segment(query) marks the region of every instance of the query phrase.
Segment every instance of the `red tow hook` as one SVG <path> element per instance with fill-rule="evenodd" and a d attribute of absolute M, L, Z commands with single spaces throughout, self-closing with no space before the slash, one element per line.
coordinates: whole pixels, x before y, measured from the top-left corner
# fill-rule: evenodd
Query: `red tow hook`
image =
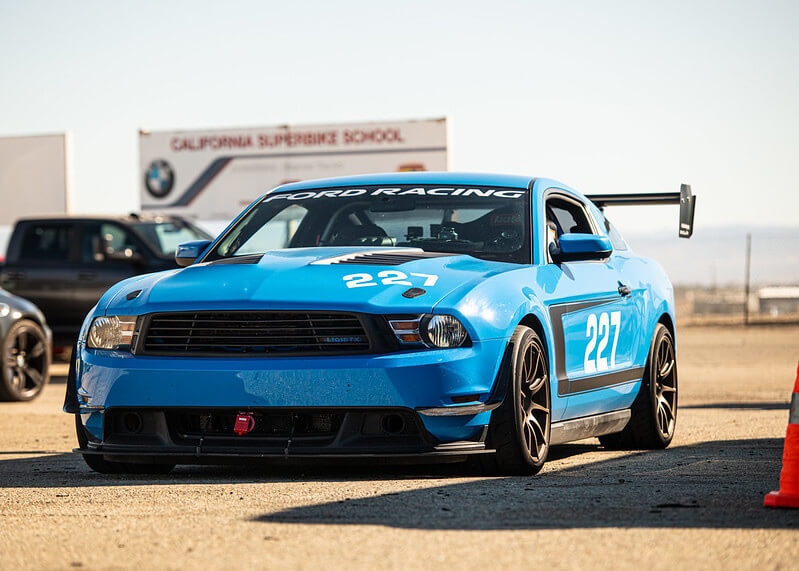
<path fill-rule="evenodd" d="M 255 428 L 255 420 L 254 416 L 250 413 L 239 413 L 236 418 L 234 427 L 234 431 L 237 435 L 241 436 L 250 432 Z"/>

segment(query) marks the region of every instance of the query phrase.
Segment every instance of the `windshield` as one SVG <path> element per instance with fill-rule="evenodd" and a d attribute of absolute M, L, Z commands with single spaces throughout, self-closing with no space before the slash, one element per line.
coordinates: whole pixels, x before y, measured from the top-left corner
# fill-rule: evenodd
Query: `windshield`
<path fill-rule="evenodd" d="M 139 222 L 132 224 L 136 231 L 154 248 L 156 252 L 166 257 L 173 257 L 178 245 L 185 242 L 199 240 L 210 240 L 211 236 L 197 227 L 183 220 L 172 219 L 167 221 Z"/>
<path fill-rule="evenodd" d="M 211 253 L 207 260 L 258 253 L 285 248 L 353 246 L 378 247 L 415 247 L 427 251 L 468 254 L 483 259 L 521 263 L 530 263 L 529 197 L 526 190 L 516 188 L 484 187 L 457 188 L 453 187 L 420 186 L 370 187 L 322 189 L 267 195 L 231 228 Z"/>

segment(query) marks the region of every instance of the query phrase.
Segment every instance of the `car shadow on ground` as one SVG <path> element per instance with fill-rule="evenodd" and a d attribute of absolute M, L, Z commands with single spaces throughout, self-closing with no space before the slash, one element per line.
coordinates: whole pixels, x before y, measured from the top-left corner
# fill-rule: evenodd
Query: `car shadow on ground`
<path fill-rule="evenodd" d="M 277 482 L 388 481 L 403 479 L 416 480 L 461 477 L 482 477 L 486 474 L 478 465 L 461 461 L 430 463 L 400 463 L 371 458 L 339 460 L 300 460 L 293 458 L 289 461 L 274 460 L 267 462 L 251 461 L 232 461 L 226 464 L 204 465 L 180 465 L 167 475 L 98 474 L 89 469 L 78 454 L 49 450 L 0 450 L 0 488 L 54 488 L 138 485 L 161 485 Z M 557 460 L 603 449 L 597 444 L 568 444 L 555 447 L 550 451 L 549 460 Z"/>
<path fill-rule="evenodd" d="M 733 409 L 756 410 L 790 410 L 790 401 L 775 401 L 773 402 L 734 402 L 708 403 L 688 405 L 679 405 L 679 410 L 688 409 Z"/>
<path fill-rule="evenodd" d="M 799 526 L 798 512 L 763 508 L 763 495 L 778 485 L 783 440 L 778 438 L 706 442 L 661 451 L 634 452 L 590 463 L 553 468 L 533 477 L 483 479 L 361 498 L 291 508 L 257 517 L 256 521 L 281 523 L 378 525 L 412 529 L 467 530 L 544 529 L 626 527 L 732 528 L 792 529 Z"/>
<path fill-rule="evenodd" d="M 763 495 L 778 485 L 783 439 L 746 439 L 704 442 L 660 451 L 607 453 L 597 444 L 574 444 L 554 447 L 550 462 L 539 475 L 531 477 L 486 477 L 478 469 L 462 464 L 383 466 L 375 464 L 289 467 L 282 465 L 214 466 L 180 466 L 168 476 L 110 476 L 90 472 L 77 454 L 37 455 L 4 459 L 0 454 L 0 488 L 58 488 L 112 486 L 168 486 L 172 485 L 301 482 L 315 483 L 414 480 L 414 489 L 296 507 L 259 515 L 254 521 L 277 523 L 379 525 L 399 528 L 468 530 L 627 527 L 741 528 L 789 529 L 799 526 L 798 512 L 762 508 Z"/>
<path fill-rule="evenodd" d="M 0 488 L 56 488 L 114 486 L 244 483 L 379 481 L 439 479 L 458 477 L 483 477 L 486 473 L 477 465 L 460 461 L 456 462 L 417 464 L 399 464 L 395 462 L 382 462 L 378 459 L 321 460 L 317 459 L 301 461 L 295 458 L 290 461 L 273 460 L 268 462 L 250 461 L 208 465 L 180 465 L 167 475 L 100 474 L 88 469 L 79 454 L 45 450 L 0 450 Z M 549 459 L 561 459 L 601 449 L 598 445 L 577 445 L 555 446 Z"/>

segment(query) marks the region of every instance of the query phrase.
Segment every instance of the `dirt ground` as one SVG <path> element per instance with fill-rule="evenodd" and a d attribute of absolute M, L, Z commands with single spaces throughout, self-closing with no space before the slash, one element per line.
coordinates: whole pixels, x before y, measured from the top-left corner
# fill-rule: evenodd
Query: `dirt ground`
<path fill-rule="evenodd" d="M 778 485 L 789 400 L 799 358 L 799 326 L 743 327 L 682 327 L 678 332 L 680 399 L 677 436 L 669 450 L 653 452 L 608 452 L 594 440 L 553 448 L 551 461 L 533 478 L 486 477 L 455 465 L 403 468 L 372 467 L 302 468 L 180 467 L 166 477 L 105 476 L 90 472 L 79 458 L 69 452 L 74 445 L 73 418 L 60 412 L 65 384 L 59 378 L 32 404 L 0 404 L 0 568 L 309 568 L 484 568 L 615 569 L 736 568 L 779 569 L 799 568 L 799 511 L 763 509 L 763 495 Z"/>

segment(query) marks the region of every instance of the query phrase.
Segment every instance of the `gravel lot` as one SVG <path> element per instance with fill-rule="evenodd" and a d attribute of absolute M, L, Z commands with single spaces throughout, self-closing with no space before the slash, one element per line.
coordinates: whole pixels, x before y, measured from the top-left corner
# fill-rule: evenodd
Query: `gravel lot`
<path fill-rule="evenodd" d="M 680 402 L 677 436 L 667 451 L 626 453 L 604 451 L 595 439 L 555 448 L 544 470 L 533 478 L 488 478 L 457 465 L 402 468 L 370 467 L 300 468 L 180 467 L 167 477 L 102 476 L 91 472 L 70 450 L 74 445 L 73 419 L 60 411 L 64 388 L 63 378 L 56 378 L 37 402 L 20 404 L 0 403 L 0 568 L 99 568 L 122 567 L 173 568 L 407 568 L 587 568 L 795 568 L 799 565 L 799 512 L 761 508 L 764 494 L 777 486 L 790 397 L 799 358 L 799 326 L 740 328 L 686 327 L 678 331 Z"/>

